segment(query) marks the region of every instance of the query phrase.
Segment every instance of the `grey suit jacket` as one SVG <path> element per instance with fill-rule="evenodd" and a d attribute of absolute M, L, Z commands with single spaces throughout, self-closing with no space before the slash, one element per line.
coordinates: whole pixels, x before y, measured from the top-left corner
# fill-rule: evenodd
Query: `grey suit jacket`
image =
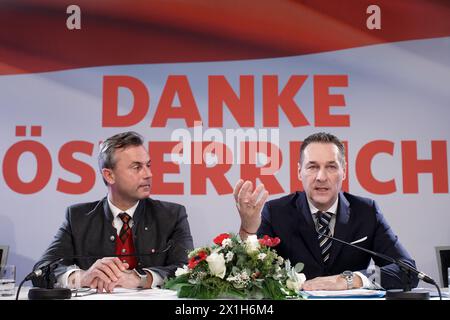
<path fill-rule="evenodd" d="M 177 204 L 148 198 L 140 201 L 134 214 L 132 232 L 136 254 L 156 253 L 147 256 L 137 257 L 138 268 L 147 268 L 159 274 L 164 278 L 173 276 L 176 269 L 187 263 L 187 252 L 193 249 L 193 242 L 185 208 L 184 206 Z M 53 241 L 43 255 L 35 265 L 34 270 L 58 257 L 67 257 L 56 266 L 54 273 L 56 277 L 66 272 L 70 266 L 74 264 L 86 271 L 98 258 L 69 258 L 73 256 L 107 257 L 115 255 L 115 243 L 118 231 L 112 226 L 113 218 L 106 197 L 99 201 L 79 204 L 68 207 L 65 220 L 59 229 Z M 41 277 L 33 280 L 34 286 L 45 287 L 46 283 Z"/>

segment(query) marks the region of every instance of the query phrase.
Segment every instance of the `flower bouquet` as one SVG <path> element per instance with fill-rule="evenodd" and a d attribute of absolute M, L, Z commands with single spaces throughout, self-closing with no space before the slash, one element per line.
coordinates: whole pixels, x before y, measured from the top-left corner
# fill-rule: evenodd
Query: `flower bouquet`
<path fill-rule="evenodd" d="M 165 288 L 177 291 L 178 297 L 203 299 L 226 298 L 275 299 L 284 299 L 290 297 L 298 297 L 298 292 L 301 288 L 306 277 L 300 272 L 303 268 L 303 264 L 299 263 L 292 268 L 289 260 L 285 260 L 272 249 L 280 243 L 279 237 L 271 238 L 266 235 L 262 239 L 257 239 L 256 235 L 250 236 L 243 242 L 238 235 L 230 233 L 223 233 L 216 237 L 212 246 L 197 248 L 190 252 L 188 265 L 177 269 L 175 277 L 168 280 L 165 284 Z"/>

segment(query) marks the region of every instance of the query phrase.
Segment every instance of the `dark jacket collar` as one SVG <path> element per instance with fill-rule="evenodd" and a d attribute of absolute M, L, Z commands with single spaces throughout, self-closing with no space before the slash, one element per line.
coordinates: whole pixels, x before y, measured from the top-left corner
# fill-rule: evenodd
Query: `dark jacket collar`
<path fill-rule="evenodd" d="M 334 237 L 338 239 L 343 240 L 348 242 L 351 237 L 351 231 L 349 222 L 350 218 L 351 210 L 350 205 L 344 194 L 341 191 L 339 194 L 339 201 L 336 222 L 334 229 Z M 328 262 L 329 265 L 333 265 L 334 261 L 339 254 L 342 248 L 343 244 L 337 241 L 333 241 L 332 248 L 330 254 L 330 258 Z"/>
<path fill-rule="evenodd" d="M 295 206 L 299 215 L 299 223 L 300 233 L 303 239 L 307 243 L 307 247 L 311 249 L 311 253 L 317 262 L 323 263 L 318 240 L 317 239 L 317 233 L 305 192 L 297 192 L 297 196 L 295 202 Z M 341 191 L 338 196 L 339 198 L 335 227 L 334 228 L 334 237 L 347 241 L 350 237 L 350 228 L 348 224 L 350 217 L 350 204 Z M 332 264 L 334 260 L 338 255 L 343 245 L 335 240 L 332 245 L 332 249 L 328 263 L 328 264 Z"/>

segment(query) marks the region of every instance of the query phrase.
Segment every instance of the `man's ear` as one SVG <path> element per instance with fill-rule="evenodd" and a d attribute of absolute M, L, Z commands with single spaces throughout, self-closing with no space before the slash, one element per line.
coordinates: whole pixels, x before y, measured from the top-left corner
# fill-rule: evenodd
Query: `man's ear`
<path fill-rule="evenodd" d="M 112 170 L 108 168 L 103 168 L 101 172 L 103 177 L 108 184 L 114 184 L 115 180 L 114 174 Z"/>
<path fill-rule="evenodd" d="M 343 169 L 343 176 L 342 180 L 344 181 L 346 178 L 346 164 L 344 164 Z"/>
<path fill-rule="evenodd" d="M 301 166 L 300 162 L 297 163 L 298 169 L 298 178 L 301 182 L 302 181 L 301 176 Z"/>

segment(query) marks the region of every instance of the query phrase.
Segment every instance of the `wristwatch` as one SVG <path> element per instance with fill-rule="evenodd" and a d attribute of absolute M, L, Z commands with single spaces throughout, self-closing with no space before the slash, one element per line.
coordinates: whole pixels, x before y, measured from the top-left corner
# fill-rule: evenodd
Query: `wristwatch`
<path fill-rule="evenodd" d="M 133 269 L 139 277 L 140 278 L 140 282 L 138 286 L 138 288 L 145 288 L 145 287 L 147 283 L 147 279 L 148 277 L 147 272 L 142 269 L 138 268 L 139 269 Z"/>
<path fill-rule="evenodd" d="M 347 289 L 352 289 L 353 287 L 353 283 L 354 275 L 352 271 L 351 271 L 345 270 L 347 271 L 342 272 L 341 276 L 346 280 L 347 285 Z"/>

